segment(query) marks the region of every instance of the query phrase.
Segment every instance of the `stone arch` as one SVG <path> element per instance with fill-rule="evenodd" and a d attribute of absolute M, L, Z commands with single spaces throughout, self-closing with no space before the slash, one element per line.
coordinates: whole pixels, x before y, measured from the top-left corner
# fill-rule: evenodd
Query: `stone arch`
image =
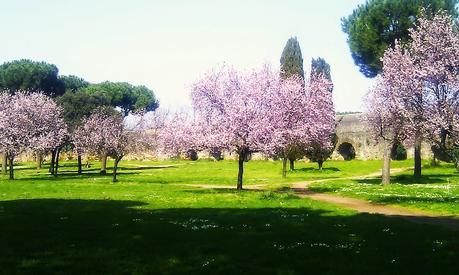
<path fill-rule="evenodd" d="M 356 148 L 352 142 L 348 140 L 347 140 L 340 142 L 338 146 L 337 147 L 337 152 L 342 156 L 344 160 L 352 160 L 356 158 Z"/>

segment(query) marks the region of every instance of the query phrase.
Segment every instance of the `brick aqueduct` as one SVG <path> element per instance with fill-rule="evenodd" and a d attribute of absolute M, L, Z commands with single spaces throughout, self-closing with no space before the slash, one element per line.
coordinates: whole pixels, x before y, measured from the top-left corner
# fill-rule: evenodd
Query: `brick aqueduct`
<path fill-rule="evenodd" d="M 363 160 L 374 159 L 381 159 L 382 155 L 381 146 L 375 142 L 365 129 L 363 124 L 361 121 L 361 114 L 347 114 L 345 115 L 337 115 L 336 119 L 337 123 L 336 131 L 337 133 L 338 139 L 335 150 L 332 156 L 332 159 L 359 159 Z M 422 150 L 423 158 L 430 158 L 432 154 L 428 144 L 423 144 Z M 407 158 L 413 158 L 413 148 L 407 148 Z"/>

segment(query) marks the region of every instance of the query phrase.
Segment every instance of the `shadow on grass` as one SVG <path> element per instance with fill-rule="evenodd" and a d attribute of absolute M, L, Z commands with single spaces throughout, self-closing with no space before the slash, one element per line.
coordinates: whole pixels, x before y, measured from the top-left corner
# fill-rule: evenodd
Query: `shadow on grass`
<path fill-rule="evenodd" d="M 141 171 L 142 170 L 152 170 L 165 169 L 169 169 L 173 168 L 175 169 L 179 167 L 176 165 L 158 165 L 156 166 L 148 166 L 130 167 L 124 166 L 120 167 L 120 170 L 136 171 L 137 170 Z"/>
<path fill-rule="evenodd" d="M 342 171 L 338 168 L 334 167 L 330 167 L 322 168 L 322 170 L 317 169 L 319 168 L 309 167 L 305 167 L 303 168 L 299 168 L 294 170 L 293 172 L 311 172 L 322 173 L 333 172 L 337 172 Z M 291 170 L 290 172 L 292 172 Z"/>
<path fill-rule="evenodd" d="M 424 175 L 419 178 L 415 177 L 412 175 L 400 175 L 391 177 L 391 183 L 395 183 L 404 185 L 421 184 L 447 183 L 447 179 L 454 175 L 450 174 L 430 174 L 428 175 Z M 381 177 L 376 177 L 372 178 L 358 179 L 354 181 L 364 184 L 381 184 Z"/>
<path fill-rule="evenodd" d="M 451 205 L 452 204 L 457 204 L 459 203 L 459 199 L 458 197 L 454 198 L 448 197 L 443 198 L 439 197 L 431 197 L 427 198 L 425 197 L 405 196 L 401 197 L 401 196 L 394 195 L 393 197 L 389 196 L 377 198 L 372 198 L 372 201 L 377 203 L 386 204 L 408 203 L 416 204 L 417 203 L 442 203 Z"/>
<path fill-rule="evenodd" d="M 58 273 L 75 274 L 169 273 L 180 274 L 226 274 L 243 273 L 252 274 L 267 273 L 274 274 L 329 273 L 349 273 L 358 274 L 389 273 L 424 274 L 429 273 L 458 274 L 459 241 L 457 233 L 435 226 L 421 225 L 393 218 L 364 214 L 341 216 L 322 210 L 306 208 L 201 208 L 149 209 L 145 203 L 136 201 L 90 200 L 37 199 L 4 201 L 0 202 L 0 265 L 4 274 L 20 273 L 41 274 Z"/>
<path fill-rule="evenodd" d="M 86 178 L 91 179 L 95 179 L 112 178 L 112 171 L 107 168 L 107 175 L 100 175 L 99 169 L 97 172 L 87 171 L 88 170 L 83 170 L 82 174 L 78 175 L 77 171 L 59 171 L 57 177 L 43 171 L 34 175 L 28 174 L 27 177 L 18 177 L 16 174 L 14 181 L 24 181 L 29 182 L 30 180 L 49 181 L 54 181 L 58 182 L 61 180 L 84 179 Z M 124 175 L 137 175 L 141 172 L 126 172 L 118 171 L 117 176 L 121 177 Z M 123 180 L 120 177 L 119 180 Z M 62 183 L 66 183 L 63 180 Z"/>

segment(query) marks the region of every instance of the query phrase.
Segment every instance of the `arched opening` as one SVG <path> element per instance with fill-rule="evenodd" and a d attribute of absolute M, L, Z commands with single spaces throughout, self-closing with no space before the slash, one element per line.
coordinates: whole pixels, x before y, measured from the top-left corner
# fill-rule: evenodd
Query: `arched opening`
<path fill-rule="evenodd" d="M 355 150 L 352 144 L 347 142 L 343 142 L 345 143 L 340 144 L 338 148 L 338 152 L 344 159 L 345 160 L 351 160 L 355 159 L 356 153 L 355 155 Z"/>

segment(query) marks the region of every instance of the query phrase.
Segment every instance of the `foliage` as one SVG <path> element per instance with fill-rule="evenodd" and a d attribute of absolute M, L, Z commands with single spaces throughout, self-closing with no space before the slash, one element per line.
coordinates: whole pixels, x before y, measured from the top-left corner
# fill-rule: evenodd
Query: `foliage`
<path fill-rule="evenodd" d="M 444 12 L 439 12 L 429 20 L 423 10 L 415 29 L 410 29 L 410 37 L 412 41 L 403 47 L 400 43 L 396 42 L 394 48 L 386 51 L 382 60 L 384 65 L 382 76 L 377 81 L 377 89 L 369 93 L 367 119 L 372 127 L 373 133 L 386 141 L 394 142 L 396 140 L 403 141 L 415 144 L 415 175 L 419 176 L 421 172 L 420 157 L 420 141 L 425 138 L 434 143 L 439 144 L 438 148 L 444 146 L 447 138 L 454 138 L 459 131 L 459 122 L 458 118 L 459 100 L 457 86 L 459 82 L 459 73 L 456 68 L 459 67 L 459 38 L 457 29 L 451 17 Z"/>
<path fill-rule="evenodd" d="M 55 97 L 64 93 L 65 87 L 58 77 L 58 69 L 55 65 L 42 62 L 37 62 L 26 59 L 22 59 L 4 63 L 0 67 L 0 89 L 6 90 L 12 93 L 19 91 L 41 92 L 50 97 Z"/>
<path fill-rule="evenodd" d="M 115 158 L 115 165 L 113 175 L 113 181 L 116 181 L 116 171 L 118 163 L 128 152 L 128 135 L 125 130 L 122 116 L 119 114 L 115 115 L 105 113 L 100 111 L 96 111 L 87 118 L 82 121 L 82 125 L 75 130 L 73 134 L 73 141 L 75 145 L 75 148 L 79 155 L 84 153 L 89 154 L 106 155 Z"/>
<path fill-rule="evenodd" d="M 91 84 L 85 80 L 84 79 L 77 76 L 71 75 L 67 76 L 59 76 L 60 81 L 63 82 L 65 89 L 65 91 L 68 91 L 75 92 L 80 89 L 88 87 Z"/>
<path fill-rule="evenodd" d="M 27 150 L 31 150 L 41 153 L 46 153 L 60 147 L 64 142 L 67 136 L 66 126 L 62 116 L 60 107 L 50 98 L 40 93 L 28 93 L 19 91 L 13 95 L 9 92 L 0 94 L 0 150 L 7 154 L 10 164 L 10 179 L 14 179 L 13 170 L 13 162 L 15 157 L 19 154 Z"/>
<path fill-rule="evenodd" d="M 110 104 L 106 97 L 100 93 L 94 93 L 88 94 L 83 91 L 79 90 L 77 91 L 68 91 L 63 95 L 57 98 L 58 104 L 62 107 L 65 120 L 71 131 L 85 118 L 89 117 L 89 115 L 99 108 L 106 106 L 107 108 Z"/>
<path fill-rule="evenodd" d="M 398 141 L 395 141 L 393 144 L 391 151 L 391 159 L 394 160 L 406 160 L 407 158 L 407 153 L 406 149 L 403 145 L 403 144 Z"/>
<path fill-rule="evenodd" d="M 271 155 L 281 155 L 285 160 L 292 150 L 313 140 L 327 146 L 328 142 L 323 140 L 329 136 L 334 115 L 331 97 L 329 97 L 330 82 L 324 78 L 312 79 L 305 88 L 303 79 L 298 76 L 293 76 L 287 79 L 282 79 L 267 66 L 259 70 L 244 74 L 231 69 L 226 69 L 210 73 L 196 83 L 193 88 L 192 99 L 195 116 L 194 126 L 199 130 L 193 131 L 199 134 L 197 142 L 208 149 L 220 148 L 235 152 L 239 157 L 239 168 L 238 187 L 242 188 L 243 162 L 250 153 L 259 151 Z M 184 127 L 175 127 L 179 129 Z"/>
<path fill-rule="evenodd" d="M 298 41 L 296 37 L 292 37 L 288 39 L 288 40 L 284 48 L 280 59 L 281 69 L 281 77 L 284 79 L 294 76 L 298 76 L 299 77 L 304 78 L 303 60 L 300 46 Z"/>
<path fill-rule="evenodd" d="M 82 90 L 89 94 L 99 94 L 105 97 L 111 106 L 121 108 L 125 116 L 132 112 L 146 112 L 153 111 L 160 105 L 153 92 L 153 91 L 144 86 L 134 86 L 125 82 L 111 82 L 107 81 L 97 84 L 92 84 Z"/>
<path fill-rule="evenodd" d="M 315 141 L 311 142 L 306 148 L 304 152 L 305 157 L 309 159 L 311 162 L 315 162 L 319 164 L 319 169 L 322 169 L 322 166 L 324 162 L 330 158 L 334 150 L 335 150 L 338 139 L 338 137 L 334 132 L 331 136 L 330 141 L 330 145 L 329 147 L 325 147 L 319 143 Z"/>
<path fill-rule="evenodd" d="M 326 61 L 324 58 L 320 57 L 316 58 L 318 59 L 312 58 L 311 63 L 311 78 L 319 77 L 321 75 L 330 81 L 331 81 L 331 77 L 330 66 Z"/>
<path fill-rule="evenodd" d="M 342 19 L 342 29 L 348 36 L 348 43 L 355 63 L 363 74 L 368 77 L 375 77 L 382 69 L 382 63 L 380 60 L 387 49 L 394 46 L 397 39 L 401 44 L 409 42 L 410 36 L 410 29 L 413 28 L 419 16 L 419 12 L 422 6 L 429 17 L 441 10 L 445 10 L 455 17 L 458 15 L 456 8 L 458 0 L 414 0 L 410 1 L 396 0 L 378 1 L 380 0 L 370 0 L 363 4 L 358 6 L 351 15 Z"/>

